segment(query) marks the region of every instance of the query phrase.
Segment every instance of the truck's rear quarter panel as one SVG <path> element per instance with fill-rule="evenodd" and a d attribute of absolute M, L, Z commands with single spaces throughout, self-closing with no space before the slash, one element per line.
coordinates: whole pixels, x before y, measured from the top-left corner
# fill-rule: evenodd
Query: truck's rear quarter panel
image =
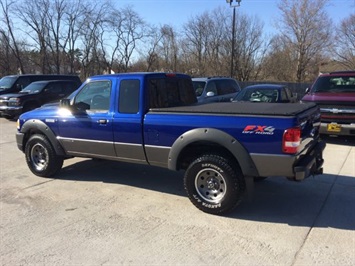
<path fill-rule="evenodd" d="M 156 109 L 152 110 L 146 114 L 143 128 L 146 150 L 147 160 L 153 163 L 159 164 L 159 160 L 163 158 L 168 158 L 170 150 L 176 140 L 186 132 L 199 128 L 208 128 L 218 129 L 228 135 L 219 135 L 217 137 L 234 139 L 245 149 L 247 154 L 252 160 L 258 170 L 258 175 L 274 175 L 293 176 L 293 164 L 312 147 L 318 137 L 319 115 L 317 108 L 314 104 L 272 104 L 268 103 L 264 104 L 256 103 L 218 103 L 197 106 Z M 284 154 L 282 150 L 282 142 L 284 130 L 293 127 L 302 127 L 302 139 L 300 147 L 299 154 L 293 155 Z M 280 163 L 277 171 L 272 163 Z"/>
<path fill-rule="evenodd" d="M 250 153 L 282 154 L 281 140 L 285 129 L 298 126 L 305 121 L 305 125 L 311 116 L 313 120 L 320 119 L 316 117 L 318 113 L 314 104 L 297 104 L 243 103 L 214 103 L 187 107 L 179 107 L 173 108 L 153 109 L 145 115 L 144 128 L 145 145 L 171 146 L 174 142 L 176 138 L 185 132 L 194 128 L 202 128 L 206 127 L 219 129 L 229 134 L 241 142 Z M 304 128 L 304 136 L 310 134 L 311 124 Z"/>

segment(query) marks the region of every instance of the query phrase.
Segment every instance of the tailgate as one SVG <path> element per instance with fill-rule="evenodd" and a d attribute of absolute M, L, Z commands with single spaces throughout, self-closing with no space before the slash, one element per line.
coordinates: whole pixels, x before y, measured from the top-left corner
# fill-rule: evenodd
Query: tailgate
<path fill-rule="evenodd" d="M 307 153 L 307 150 L 313 146 L 318 142 L 320 136 L 319 131 L 320 133 L 320 127 L 321 123 L 320 119 L 321 115 L 320 114 L 320 110 L 318 106 L 314 106 L 310 108 L 299 114 L 298 113 L 297 120 L 298 125 L 301 129 L 301 143 L 299 149 L 298 149 L 301 154 Z"/>
<path fill-rule="evenodd" d="M 303 112 L 298 115 L 298 124 L 301 129 L 301 141 L 296 158 L 297 158 L 293 166 L 294 175 L 294 179 L 299 181 L 304 179 L 311 175 L 322 174 L 323 170 L 322 166 L 324 161 L 322 156 L 325 146 L 325 142 L 320 140 L 320 112 L 319 107 L 316 106 Z"/>

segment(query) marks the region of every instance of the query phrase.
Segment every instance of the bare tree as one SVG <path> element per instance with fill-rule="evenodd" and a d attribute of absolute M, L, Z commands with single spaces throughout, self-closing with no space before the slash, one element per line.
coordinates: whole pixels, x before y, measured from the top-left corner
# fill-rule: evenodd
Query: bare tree
<path fill-rule="evenodd" d="M 33 41 L 33 48 L 39 52 L 39 59 L 37 62 L 36 58 L 32 58 L 35 64 L 39 65 L 42 73 L 52 73 L 51 65 L 48 50 L 48 46 L 47 44 L 49 36 L 49 27 L 48 14 L 50 6 L 50 0 L 38 0 L 34 1 L 30 0 L 26 0 L 23 2 L 19 2 L 16 11 L 18 18 L 23 22 L 26 27 L 24 31 L 26 32 L 29 39 Z M 27 6 L 27 9 L 22 9 L 23 5 Z"/>
<path fill-rule="evenodd" d="M 284 44 L 279 36 L 275 36 L 271 41 L 269 52 L 266 57 L 262 65 L 262 74 L 263 78 L 267 80 L 282 81 L 290 81 L 294 80 L 294 69 L 295 61 L 293 52 L 291 48 Z"/>
<path fill-rule="evenodd" d="M 163 32 L 156 27 L 150 27 L 148 32 L 146 45 L 144 45 L 144 49 L 141 49 L 139 52 L 140 56 L 145 59 L 140 61 L 142 65 L 139 69 L 143 69 L 146 71 L 155 71 L 159 69 L 160 67 L 160 61 L 161 57 L 159 54 L 159 48 L 161 47 L 161 43 L 163 36 Z"/>
<path fill-rule="evenodd" d="M 337 31 L 336 42 L 336 48 L 335 53 L 339 62 L 347 69 L 355 69 L 355 12 L 347 18 L 343 20 L 339 26 Z"/>
<path fill-rule="evenodd" d="M 226 9 L 217 8 L 211 12 L 206 12 L 201 15 L 189 20 L 184 26 L 184 55 L 190 58 L 189 63 L 193 70 L 195 75 L 228 75 L 230 65 L 232 50 L 232 36 L 231 32 L 232 18 L 229 11 L 227 14 Z M 263 39 L 263 25 L 257 17 L 251 17 L 246 15 L 238 14 L 236 17 L 236 45 L 234 48 L 233 77 L 243 81 L 258 77 L 260 71 L 262 59 L 264 57 L 267 47 L 266 43 Z"/>
<path fill-rule="evenodd" d="M 121 57 L 121 61 L 124 67 L 124 71 L 128 71 L 128 69 L 133 52 L 137 50 L 137 46 L 141 43 L 142 45 L 144 38 L 148 35 L 146 32 L 146 24 L 142 18 L 130 7 L 126 7 L 121 10 L 122 16 L 122 23 L 120 31 L 121 40 L 121 44 L 118 51 Z"/>
<path fill-rule="evenodd" d="M 161 29 L 162 40 L 161 43 L 161 50 L 160 48 L 162 59 L 163 57 L 163 63 L 162 65 L 165 71 L 177 71 L 178 49 L 179 51 L 177 43 L 178 35 L 177 31 L 170 25 L 165 24 Z"/>
<path fill-rule="evenodd" d="M 213 38 L 210 34 L 209 29 L 213 27 L 213 21 L 210 16 L 208 12 L 204 12 L 203 14 L 199 15 L 194 18 L 190 19 L 184 26 L 184 36 L 186 47 L 190 56 L 192 60 L 190 62 L 192 67 L 197 75 L 208 75 L 206 68 L 207 64 L 207 56 L 209 52 L 208 49 L 209 49 L 208 44 L 209 40 Z"/>
<path fill-rule="evenodd" d="M 279 28 L 281 32 L 280 39 L 290 51 L 294 51 L 296 60 L 295 71 L 295 77 L 297 82 L 303 82 L 306 78 L 307 70 L 316 66 L 311 66 L 310 64 L 313 58 L 317 58 L 328 48 L 331 32 L 331 21 L 325 10 L 325 8 L 329 0 L 280 0 L 278 7 L 281 13 L 281 18 Z"/>
<path fill-rule="evenodd" d="M 75 1 L 70 1 L 70 5 L 68 5 L 65 11 L 65 15 L 63 23 L 65 24 L 66 30 L 66 38 L 65 42 L 67 43 L 67 49 L 66 53 L 67 59 L 67 63 L 69 68 L 68 73 L 74 73 L 78 70 L 75 63 L 80 61 L 80 57 L 82 54 L 77 45 L 81 32 L 83 31 L 84 23 L 83 23 L 87 8 L 87 2 L 82 0 L 77 0 Z"/>
<path fill-rule="evenodd" d="M 226 20 L 226 13 L 228 9 L 222 8 L 216 8 L 210 12 L 210 17 L 212 21 L 209 30 L 210 33 L 206 44 L 207 50 L 207 66 L 209 75 L 227 75 L 229 72 L 230 61 L 225 59 L 225 55 L 229 53 L 230 54 L 231 49 L 226 49 L 225 40 L 228 40 L 230 35 L 230 28 L 229 19 Z"/>
<path fill-rule="evenodd" d="M 15 3 L 15 1 L 0 0 L 0 6 L 3 19 L 0 22 L 4 26 L 0 27 L 0 32 L 2 52 L 3 56 L 0 58 L 3 58 L 1 64 L 3 64 L 4 74 L 16 73 L 18 68 L 21 73 L 25 73 L 23 61 L 24 59 L 21 52 L 20 42 L 19 38 L 15 38 L 15 29 L 10 16 L 12 12 L 12 7 Z M 14 66 L 12 57 L 15 57 L 17 64 Z"/>
<path fill-rule="evenodd" d="M 264 40 L 267 38 L 263 36 L 263 31 L 264 25 L 257 17 L 253 17 L 241 14 L 238 17 L 236 21 L 236 45 L 235 49 L 236 59 L 234 69 L 234 76 L 236 76 L 238 80 L 247 81 L 251 79 L 256 80 L 258 77 L 260 71 L 261 63 L 266 53 L 267 49 L 270 43 Z"/>
<path fill-rule="evenodd" d="M 47 14 L 48 18 L 47 20 L 49 24 L 48 27 L 48 35 L 47 44 L 49 49 L 52 56 L 53 68 L 55 68 L 55 72 L 60 73 L 64 71 L 61 68 L 63 59 L 66 52 L 66 48 L 68 39 L 65 35 L 66 35 L 67 29 L 63 27 L 64 17 L 68 7 L 68 2 L 65 0 L 55 0 L 51 3 Z"/>
<path fill-rule="evenodd" d="M 102 3 L 96 3 L 93 5 L 88 4 L 83 11 L 84 15 L 81 22 L 79 24 L 81 25 L 80 29 L 81 29 L 79 37 L 81 54 L 80 62 L 81 62 L 82 77 L 85 78 L 91 75 L 101 73 L 107 69 L 104 61 L 101 65 L 103 57 L 103 53 L 101 49 L 100 41 L 102 41 L 101 37 L 103 33 L 105 27 L 103 25 L 107 20 L 107 15 L 109 13 L 111 6 L 109 2 Z"/>

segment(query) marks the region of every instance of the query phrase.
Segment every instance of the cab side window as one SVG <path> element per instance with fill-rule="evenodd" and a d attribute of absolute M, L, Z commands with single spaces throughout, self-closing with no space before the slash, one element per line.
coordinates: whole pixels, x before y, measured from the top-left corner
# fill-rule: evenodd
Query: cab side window
<path fill-rule="evenodd" d="M 79 109 L 88 110 L 91 112 L 108 112 L 110 105 L 111 85 L 111 81 L 93 81 L 86 84 L 77 95 L 74 100 L 74 105 Z"/>
<path fill-rule="evenodd" d="M 19 78 L 16 83 L 17 88 L 19 88 L 21 90 L 25 88 L 25 87 L 31 83 L 31 82 L 30 78 L 26 77 L 19 77 Z"/>
<path fill-rule="evenodd" d="M 220 95 L 231 94 L 236 92 L 239 91 L 238 85 L 234 82 L 231 80 L 219 80 L 217 81 L 217 85 L 218 95 Z"/>
<path fill-rule="evenodd" d="M 133 114 L 138 113 L 139 109 L 140 84 L 140 82 L 141 81 L 132 79 L 133 80 L 123 80 L 120 82 L 119 95 L 119 111 L 120 113 L 124 113 Z"/>
<path fill-rule="evenodd" d="M 293 95 L 290 89 L 286 87 L 285 89 L 288 100 L 290 100 L 291 99 Z"/>
<path fill-rule="evenodd" d="M 283 102 L 287 102 L 289 100 L 287 96 L 286 91 L 282 89 L 281 92 L 281 101 Z"/>

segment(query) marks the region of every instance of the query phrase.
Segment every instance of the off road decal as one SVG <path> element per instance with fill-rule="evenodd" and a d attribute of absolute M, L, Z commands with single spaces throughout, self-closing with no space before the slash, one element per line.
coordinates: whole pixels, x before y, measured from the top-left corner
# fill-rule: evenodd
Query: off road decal
<path fill-rule="evenodd" d="M 194 194 L 191 196 L 193 196 L 195 200 L 199 203 L 202 203 L 202 206 L 212 209 L 219 208 L 222 206 L 221 203 L 216 204 L 212 204 L 208 203 L 202 201 L 198 195 Z"/>
<path fill-rule="evenodd" d="M 273 135 L 275 130 L 276 129 L 272 126 L 268 126 L 254 125 L 247 125 L 244 129 L 242 133 L 244 134 L 248 134 L 265 135 Z"/>
<path fill-rule="evenodd" d="M 214 169 L 221 173 L 225 172 L 220 168 L 213 164 L 207 163 L 203 163 L 202 166 L 203 168 L 207 168 L 209 167 Z"/>

